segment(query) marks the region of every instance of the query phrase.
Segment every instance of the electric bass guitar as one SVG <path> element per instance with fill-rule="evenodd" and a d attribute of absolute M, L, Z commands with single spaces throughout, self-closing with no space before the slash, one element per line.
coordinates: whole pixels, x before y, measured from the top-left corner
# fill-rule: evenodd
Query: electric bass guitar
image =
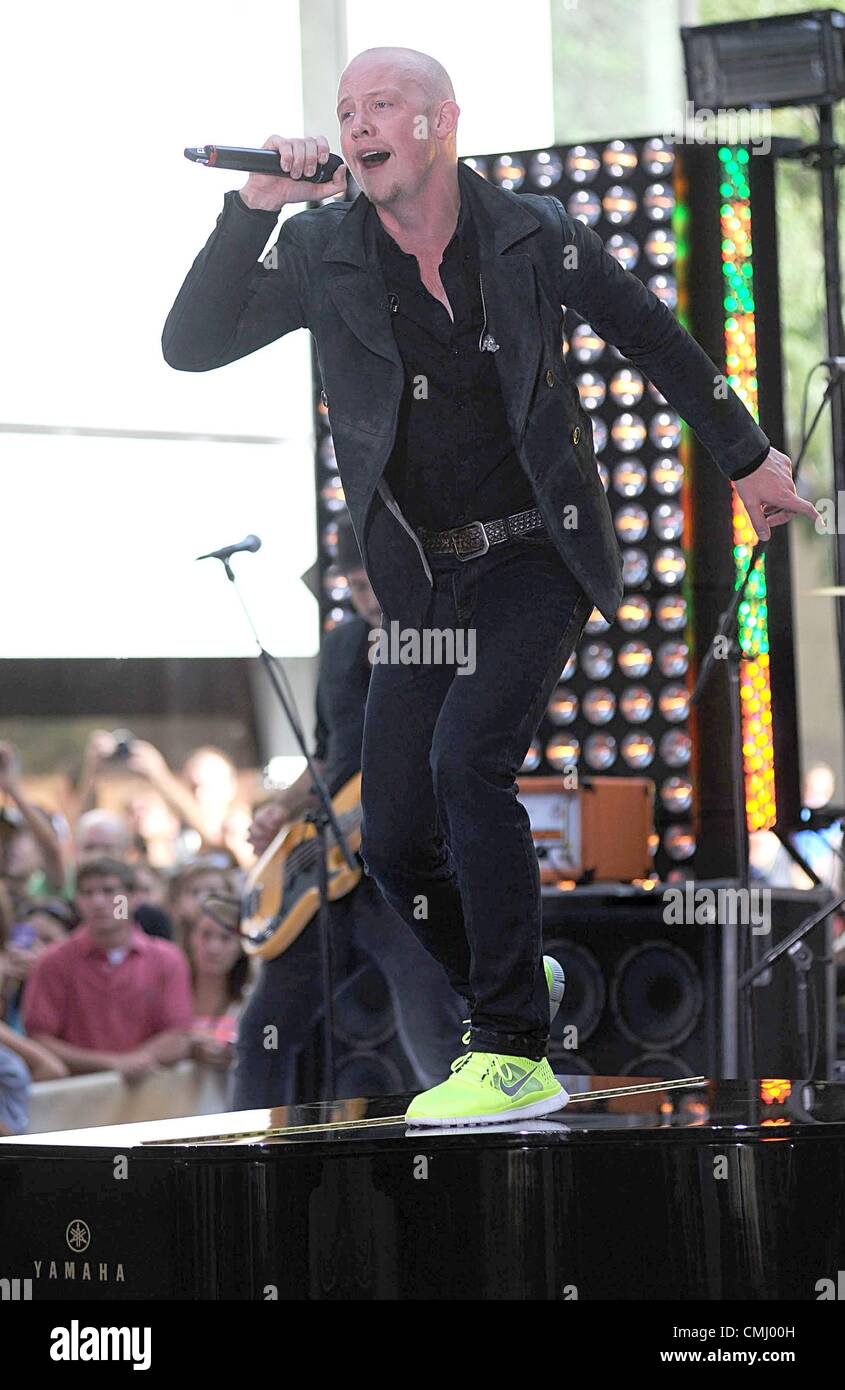
<path fill-rule="evenodd" d="M 248 873 L 240 904 L 240 930 L 245 953 L 271 961 L 289 948 L 319 911 L 319 874 L 317 833 L 313 824 L 301 818 L 284 826 Z M 360 845 L 361 804 L 360 799 L 361 775 L 359 771 L 332 798 L 332 808 L 353 854 Z M 329 900 L 336 900 L 351 892 L 361 879 L 364 869 L 350 870 L 328 826 L 326 860 Z"/>

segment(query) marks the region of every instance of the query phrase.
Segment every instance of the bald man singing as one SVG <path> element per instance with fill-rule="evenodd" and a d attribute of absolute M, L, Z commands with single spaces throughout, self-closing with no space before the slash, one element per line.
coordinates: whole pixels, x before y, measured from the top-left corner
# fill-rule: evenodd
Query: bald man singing
<path fill-rule="evenodd" d="M 575 312 L 649 378 L 691 427 L 741 497 L 759 536 L 814 507 L 796 495 L 789 458 L 775 449 L 710 359 L 658 299 L 606 252 L 600 238 L 549 195 L 518 194 L 493 186 L 457 159 L 458 105 L 449 75 L 434 58 L 407 48 L 375 48 L 356 55 L 339 78 L 337 113 L 342 156 L 362 191 L 349 201 L 343 165 L 329 184 L 308 182 L 330 153 L 326 137 L 269 137 L 289 178 L 255 175 L 226 197 L 215 228 L 188 274 L 164 326 L 163 356 L 176 370 L 207 371 L 235 361 L 302 326 L 313 333 L 343 491 L 367 573 L 382 609 L 367 702 L 362 760 L 362 860 L 385 897 L 433 954 L 467 1004 L 469 1027 L 448 1078 L 414 1098 L 406 1114 L 409 1124 L 439 1127 L 498 1122 L 552 1113 L 569 1100 L 546 1060 L 549 1028 L 563 991 L 562 971 L 543 954 L 539 871 L 527 814 L 516 797 L 516 777 L 556 684 L 594 606 L 612 622 L 623 594 L 621 555 L 593 451 L 591 427 L 560 353 L 563 305 Z M 259 260 L 286 202 L 325 200 L 282 221 L 271 252 Z"/>

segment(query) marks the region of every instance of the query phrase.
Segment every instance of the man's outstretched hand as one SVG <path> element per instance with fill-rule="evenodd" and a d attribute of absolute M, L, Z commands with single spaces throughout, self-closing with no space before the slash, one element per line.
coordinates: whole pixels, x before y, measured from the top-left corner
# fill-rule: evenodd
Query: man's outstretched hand
<path fill-rule="evenodd" d="M 818 511 L 811 502 L 798 496 L 792 476 L 792 465 L 789 457 L 772 447 L 765 461 L 747 477 L 733 483 L 748 513 L 758 539 L 765 541 L 770 538 L 770 528 L 786 523 L 796 514 L 802 514 L 816 521 L 822 521 Z"/>

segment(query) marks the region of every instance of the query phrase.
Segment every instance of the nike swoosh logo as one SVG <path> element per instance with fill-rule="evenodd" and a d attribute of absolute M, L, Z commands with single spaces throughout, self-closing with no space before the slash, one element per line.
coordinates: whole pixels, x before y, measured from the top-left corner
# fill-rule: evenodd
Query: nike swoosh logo
<path fill-rule="evenodd" d="M 530 1072 L 525 1074 L 515 1083 L 509 1086 L 505 1084 L 503 1080 L 500 1080 L 500 1088 L 503 1093 L 510 1097 L 514 1096 L 534 1074 L 535 1069 Z"/>

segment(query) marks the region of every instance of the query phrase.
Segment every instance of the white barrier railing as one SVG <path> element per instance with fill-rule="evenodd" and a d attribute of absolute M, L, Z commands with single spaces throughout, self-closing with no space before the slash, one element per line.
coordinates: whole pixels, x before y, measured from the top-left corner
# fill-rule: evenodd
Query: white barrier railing
<path fill-rule="evenodd" d="M 232 1073 L 185 1060 L 135 1083 L 129 1083 L 116 1071 L 101 1072 L 33 1084 L 30 1089 L 28 1134 L 32 1134 L 222 1112 L 229 1109 Z"/>

